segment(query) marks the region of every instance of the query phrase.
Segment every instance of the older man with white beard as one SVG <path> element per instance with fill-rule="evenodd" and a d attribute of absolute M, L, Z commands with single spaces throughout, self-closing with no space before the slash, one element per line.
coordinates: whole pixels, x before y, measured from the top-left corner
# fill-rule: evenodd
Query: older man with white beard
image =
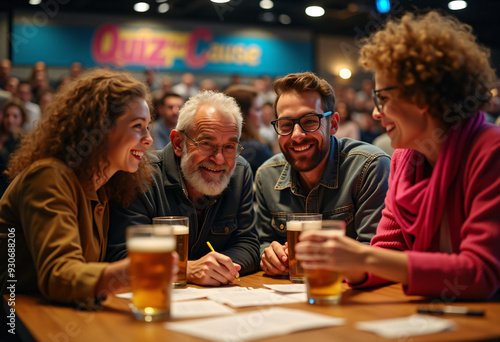
<path fill-rule="evenodd" d="M 126 208 L 112 207 L 111 212 L 107 257 L 109 261 L 120 259 L 126 257 L 125 228 L 130 225 L 151 224 L 153 217 L 168 216 L 189 216 L 189 259 L 187 267 L 187 282 L 200 285 L 222 285 L 233 281 L 235 277 L 256 271 L 259 264 L 259 243 L 255 225 L 255 215 L 253 207 L 252 174 L 249 164 L 239 155 L 242 149 L 239 143 L 242 124 L 242 116 L 239 108 L 234 99 L 221 93 L 205 91 L 189 99 L 180 111 L 176 129 L 171 132 L 171 142 L 163 150 L 155 152 L 151 158 L 156 171 L 153 175 L 153 182 L 139 198 Z M 208 240 L 217 252 L 211 252 L 206 243 Z"/>

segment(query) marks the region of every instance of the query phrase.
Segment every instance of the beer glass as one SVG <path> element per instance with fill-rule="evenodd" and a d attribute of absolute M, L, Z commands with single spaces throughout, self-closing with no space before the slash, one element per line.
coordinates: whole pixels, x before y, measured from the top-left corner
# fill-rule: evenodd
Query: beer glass
<path fill-rule="evenodd" d="M 136 318 L 148 322 L 165 319 L 170 316 L 170 298 L 172 283 L 172 254 L 175 250 L 175 240 L 172 234 L 172 230 L 170 226 L 152 225 L 139 225 L 127 227 L 127 239 L 126 241 L 130 263 L 129 273 L 130 277 L 130 283 L 133 295 L 132 310 Z"/>
<path fill-rule="evenodd" d="M 298 242 L 299 237 L 302 231 L 312 229 L 321 229 L 321 224 L 322 214 L 302 213 L 295 213 L 291 214 L 287 214 L 287 220 L 286 225 L 288 248 L 289 277 L 292 282 L 303 283 L 304 281 L 304 272 L 295 256 L 295 246 Z"/>
<path fill-rule="evenodd" d="M 188 256 L 189 236 L 189 218 L 181 216 L 168 216 L 164 217 L 159 217 L 153 218 L 153 224 L 167 225 L 172 227 L 173 234 L 176 239 L 176 250 L 179 256 L 178 266 L 179 270 L 177 276 L 177 281 L 173 283 L 176 288 L 186 286 L 187 282 L 187 276 L 186 278 Z"/>
<path fill-rule="evenodd" d="M 341 297 L 341 292 L 342 276 L 339 272 L 328 269 L 315 269 L 305 271 L 306 284 L 307 290 L 308 302 L 311 304 L 339 304 Z M 345 235 L 345 222 L 336 220 L 324 220 L 321 224 L 321 230 L 319 233 L 328 237 L 334 235 Z"/>

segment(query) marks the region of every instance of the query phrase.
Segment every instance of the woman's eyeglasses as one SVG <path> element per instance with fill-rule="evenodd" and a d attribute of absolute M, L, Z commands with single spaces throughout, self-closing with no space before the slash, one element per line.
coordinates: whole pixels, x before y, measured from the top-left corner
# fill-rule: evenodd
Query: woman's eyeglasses
<path fill-rule="evenodd" d="M 372 97 L 375 105 L 379 113 L 381 113 L 383 108 L 383 105 L 382 100 L 380 97 L 379 92 L 392 90 L 398 88 L 398 86 L 391 86 L 393 87 L 389 87 L 381 89 L 376 90 L 372 90 Z"/>

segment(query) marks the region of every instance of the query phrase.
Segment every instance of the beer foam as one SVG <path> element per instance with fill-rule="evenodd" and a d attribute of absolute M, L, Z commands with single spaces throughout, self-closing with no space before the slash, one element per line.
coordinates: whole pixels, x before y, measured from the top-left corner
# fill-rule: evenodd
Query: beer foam
<path fill-rule="evenodd" d="M 311 230 L 318 230 L 322 228 L 322 221 L 320 220 L 315 220 L 313 221 L 303 221 L 303 229 L 304 231 Z"/>
<path fill-rule="evenodd" d="M 287 230 L 290 231 L 297 231 L 316 230 L 321 229 L 321 225 L 322 221 L 318 220 L 304 221 L 297 220 L 287 221 Z"/>
<path fill-rule="evenodd" d="M 167 252 L 175 250 L 176 246 L 176 240 L 172 237 L 157 237 L 153 238 L 149 237 L 133 237 L 127 241 L 127 250 L 135 252 Z"/>
<path fill-rule="evenodd" d="M 298 221 L 294 220 L 292 221 L 288 221 L 287 224 L 287 228 L 286 226 L 287 231 L 302 231 L 302 222 L 304 221 Z"/>
<path fill-rule="evenodd" d="M 184 235 L 189 234 L 189 227 L 181 225 L 174 225 L 173 227 L 172 225 L 173 234 L 176 235 Z"/>

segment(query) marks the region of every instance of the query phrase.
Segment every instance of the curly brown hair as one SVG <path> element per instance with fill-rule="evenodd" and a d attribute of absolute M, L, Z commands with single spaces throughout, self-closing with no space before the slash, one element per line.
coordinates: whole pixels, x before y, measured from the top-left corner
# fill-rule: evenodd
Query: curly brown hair
<path fill-rule="evenodd" d="M 114 128 L 116 119 L 124 114 L 127 105 L 130 101 L 143 99 L 147 101 L 150 109 L 150 95 L 145 85 L 125 72 L 96 68 L 86 73 L 61 89 L 47 109 L 47 119 L 41 122 L 37 129 L 28 134 L 22 141 L 19 148 L 12 157 L 8 165 L 7 176 L 12 179 L 27 167 L 37 160 L 50 157 L 55 157 L 70 166 L 76 174 L 85 188 L 92 188 L 95 174 L 99 180 L 103 178 L 105 169 L 109 167 L 107 134 Z M 128 205 L 138 192 L 142 190 L 151 180 L 151 171 L 150 162 L 145 153 L 137 172 L 131 173 L 120 171 L 114 174 L 105 185 L 108 198 L 113 199 L 123 205 Z"/>
<path fill-rule="evenodd" d="M 399 95 L 403 99 L 423 107 L 428 105 L 430 114 L 444 122 L 446 126 L 451 126 L 450 118 L 458 114 L 462 117 L 469 117 L 474 114 L 489 101 L 495 80 L 495 73 L 489 62 L 490 51 L 477 42 L 470 26 L 460 22 L 454 17 L 434 11 L 422 14 L 406 13 L 402 18 L 389 21 L 384 28 L 366 39 L 361 50 L 360 64 L 366 69 L 372 71 L 401 85 Z"/>
<path fill-rule="evenodd" d="M 276 106 L 281 96 L 285 93 L 296 91 L 298 93 L 302 93 L 312 91 L 317 92 L 320 94 L 324 111 L 335 111 L 335 95 L 332 86 L 325 80 L 310 72 L 305 72 L 301 73 L 296 73 L 290 74 L 276 80 L 273 84 L 273 88 L 277 95 L 277 97 L 274 103 L 274 108 L 276 112 Z"/>

